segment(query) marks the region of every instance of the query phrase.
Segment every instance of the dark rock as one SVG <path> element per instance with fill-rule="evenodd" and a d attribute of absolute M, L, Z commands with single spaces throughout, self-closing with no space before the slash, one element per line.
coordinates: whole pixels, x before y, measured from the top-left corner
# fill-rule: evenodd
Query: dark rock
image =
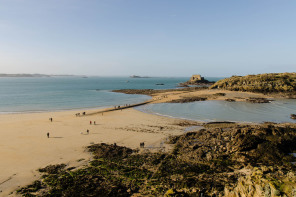
<path fill-rule="evenodd" d="M 233 99 L 227 98 L 229 99 L 225 99 L 225 101 L 231 102 L 235 102 L 237 100 Z"/>
<path fill-rule="evenodd" d="M 112 90 L 112 92 L 122 93 L 129 94 L 137 94 L 150 95 L 150 96 L 154 94 L 170 92 L 186 91 L 190 92 L 195 91 L 207 89 L 206 87 L 187 87 L 187 88 L 169 89 L 153 90 L 155 89 L 128 89 Z"/>
<path fill-rule="evenodd" d="M 45 168 L 41 168 L 37 171 L 41 172 L 44 172 L 50 174 L 56 174 L 62 171 L 67 165 L 65 164 L 58 164 L 56 165 L 52 165 L 46 166 Z"/>
<path fill-rule="evenodd" d="M 116 144 L 108 145 L 104 143 L 100 143 L 102 144 L 97 144 L 89 146 L 88 147 L 89 151 L 94 153 L 95 154 L 95 158 L 99 158 L 102 157 L 112 159 L 123 159 L 127 157 L 133 153 L 134 152 L 132 149 L 125 147 L 117 146 Z"/>
<path fill-rule="evenodd" d="M 207 100 L 207 98 L 201 97 L 187 97 L 183 98 L 177 99 L 167 102 L 170 103 L 186 103 L 198 101 L 203 101 Z"/>
<path fill-rule="evenodd" d="M 269 103 L 272 101 L 266 98 L 249 98 L 245 100 L 248 102 L 255 103 Z"/>
<path fill-rule="evenodd" d="M 225 96 L 227 94 L 225 93 L 216 93 L 212 95 L 216 96 Z"/>

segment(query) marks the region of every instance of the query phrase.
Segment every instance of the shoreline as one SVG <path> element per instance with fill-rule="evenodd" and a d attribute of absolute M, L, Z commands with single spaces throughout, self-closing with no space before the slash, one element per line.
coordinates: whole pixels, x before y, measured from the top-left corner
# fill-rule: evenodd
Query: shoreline
<path fill-rule="evenodd" d="M 148 102 L 153 104 L 156 103 L 166 103 L 174 101 L 172 100 L 177 100 L 181 98 L 189 98 L 197 96 L 205 97 L 207 101 L 208 100 L 217 100 L 234 99 L 237 101 L 241 101 L 245 102 L 247 98 L 255 97 L 259 97 L 271 99 L 290 99 L 288 98 L 284 98 L 279 95 L 275 94 L 265 95 L 267 94 L 250 92 L 234 91 L 215 89 L 210 89 L 203 87 L 191 87 L 187 88 L 163 89 L 129 89 L 113 90 L 109 92 L 112 92 L 122 94 L 130 94 L 145 95 L 151 97 L 150 99 L 143 101 L 138 102 L 143 103 Z M 34 111 L 30 111 L 4 112 L 0 112 L 0 115 L 5 114 L 20 114 L 41 113 L 60 112 L 71 111 L 75 112 L 76 111 L 103 110 L 108 109 L 114 106 L 93 106 L 95 107 L 61 109 L 54 109 Z M 214 95 L 218 93 L 225 93 L 231 95 L 222 96 Z M 237 96 L 237 99 L 234 95 L 244 95 L 242 96 Z M 129 105 L 134 105 L 138 103 L 129 104 Z"/>
<path fill-rule="evenodd" d="M 136 91 L 138 95 L 146 95 L 151 97 L 150 99 L 137 103 L 129 104 L 120 108 L 121 111 L 123 109 L 137 107 L 137 105 L 153 104 L 162 103 L 175 103 L 174 100 L 180 100 L 188 98 L 192 98 L 197 97 L 197 98 L 204 97 L 208 101 L 224 101 L 228 99 L 236 99 L 237 102 L 247 102 L 247 99 L 254 97 L 258 97 L 266 99 L 271 99 L 272 102 L 274 98 L 275 99 L 286 99 L 288 98 L 278 97 L 274 95 L 266 95 L 261 93 L 245 92 L 238 91 L 220 90 L 215 89 L 213 90 L 198 87 L 196 92 L 192 91 L 197 89 L 195 88 L 168 89 L 154 90 L 152 94 L 148 94 L 144 88 L 144 93 L 139 93 L 139 91 L 142 92 L 143 90 L 132 89 L 130 90 L 122 89 L 124 90 L 115 90 L 115 93 L 126 94 L 135 94 L 128 91 Z M 91 114 L 86 115 L 91 115 L 98 114 L 103 112 L 114 111 L 114 106 L 101 106 L 99 107 L 76 108 L 68 109 L 47 110 L 39 111 L 31 111 L 9 112 L 0 112 L 0 117 L 1 115 L 32 114 L 37 114 L 63 112 L 70 112 L 77 113 L 85 111 L 91 111 Z M 159 114 L 162 116 L 195 121 L 202 122 L 210 122 L 215 120 L 204 121 L 172 116 L 163 114 Z M 158 115 L 157 111 L 151 113 L 138 110 L 139 111 L 146 113 Z M 220 94 L 221 93 L 226 94 L 223 96 L 218 96 L 214 94 Z M 238 121 L 238 123 L 253 123 L 251 122 L 242 122 Z M 196 102 L 194 101 L 188 101 L 191 102 Z M 227 121 L 232 121 L 231 119 Z M 147 89 L 148 91 L 151 89 Z"/>
<path fill-rule="evenodd" d="M 176 122 L 182 122 L 182 120 L 165 117 L 161 117 L 141 112 L 134 109 L 126 109 L 113 111 L 100 115 L 84 116 L 76 117 L 74 113 L 82 111 L 70 111 L 39 113 L 17 114 L 0 114 L 0 121 L 1 128 L 0 137 L 0 156 L 3 160 L 0 164 L 0 196 L 16 196 L 16 193 L 10 194 L 21 186 L 27 185 L 40 175 L 36 170 L 51 164 L 65 163 L 71 166 L 83 166 L 91 157 L 90 153 L 86 152 L 84 147 L 92 144 L 104 142 L 110 144 L 116 143 L 122 146 L 126 146 L 134 149 L 139 148 L 139 144 L 144 141 L 147 147 L 164 147 L 168 150 L 169 146 L 162 143 L 168 136 L 177 135 L 184 133 L 184 127 L 176 125 Z M 96 121 L 96 125 L 89 125 L 89 120 Z M 97 112 L 97 109 L 87 110 L 88 113 Z M 53 123 L 48 120 L 49 116 L 53 118 Z M 50 138 L 45 137 L 48 131 L 50 134 Z M 88 128 L 90 130 L 89 134 L 85 133 Z"/>
<path fill-rule="evenodd" d="M 4 158 L 0 164 L 0 196 L 16 196 L 16 193 L 9 194 L 20 187 L 28 184 L 40 176 L 36 169 L 52 164 L 66 163 L 67 165 L 77 167 L 85 165 L 91 158 L 91 154 L 85 151 L 85 147 L 92 144 L 101 143 L 113 144 L 113 143 L 135 149 L 139 149 L 139 144 L 145 142 L 146 146 L 156 150 L 163 148 L 170 151 L 170 146 L 162 142 L 170 136 L 180 135 L 184 133 L 186 128 L 193 125 L 182 124 L 185 122 L 193 122 L 197 125 L 202 124 L 206 124 L 206 122 L 199 121 L 147 113 L 141 111 L 133 108 L 111 109 L 113 108 L 93 108 L 87 110 L 70 110 L 43 112 L 8 114 L 0 114 L 0 125 L 2 129 L 0 133 L 0 144 L 3 148 L 0 151 L 0 157 Z M 167 92 L 153 96 L 149 103 L 160 103 L 186 95 L 188 92 L 181 92 L 178 94 Z M 216 94 L 216 91 L 199 91 L 193 94 L 200 95 L 206 93 Z M 88 113 L 84 116 L 75 117 L 75 113 L 80 113 L 83 111 Z M 255 123 L 235 122 L 235 124 L 261 124 Z M 100 114 L 102 110 L 111 110 L 103 114 Z M 45 137 L 48 131 L 50 134 L 50 138 Z M 51 116 L 53 118 L 53 122 L 48 121 Z M 85 133 L 87 129 L 91 130 L 89 134 Z M 242 93 L 234 93 L 233 97 Z M 89 124 L 95 120 L 97 124 Z"/>

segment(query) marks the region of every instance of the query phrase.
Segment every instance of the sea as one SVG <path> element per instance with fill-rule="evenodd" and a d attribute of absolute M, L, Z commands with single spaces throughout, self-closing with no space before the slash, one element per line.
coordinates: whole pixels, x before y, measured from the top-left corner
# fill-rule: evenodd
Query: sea
<path fill-rule="evenodd" d="M 111 92 L 112 90 L 119 89 L 162 89 L 175 88 L 179 83 L 189 80 L 185 77 L 172 78 L 166 77 L 141 78 L 119 77 L 90 77 L 70 76 L 62 77 L 56 76 L 58 77 L 8 77 L 0 78 L 0 113 L 7 113 L 39 112 L 48 111 L 56 111 L 76 109 L 103 108 L 117 105 L 130 104 L 146 101 L 151 98 L 149 96 L 141 95 L 131 95 Z M 162 85 L 155 85 L 157 84 L 164 84 Z"/>
<path fill-rule="evenodd" d="M 85 109 L 97 109 L 127 104 L 140 103 L 151 98 L 145 95 L 132 95 L 112 92 L 112 90 L 119 89 L 168 89 L 177 88 L 179 83 L 187 81 L 190 77 L 161 77 L 141 78 L 119 77 L 92 77 L 70 76 L 55 76 L 51 77 L 6 77 L 0 78 L 0 113 L 4 114 L 11 113 L 28 113 L 54 111 Z M 202 121 L 227 121 L 250 122 L 296 122 L 295 120 L 290 119 L 290 114 L 296 113 L 296 99 L 281 99 L 270 102 L 272 103 L 259 104 L 240 102 L 212 101 L 202 101 L 190 103 L 171 103 L 151 104 L 134 108 L 144 112 L 158 115 Z M 210 81 L 216 81 L 223 78 L 211 77 L 204 77 Z"/>

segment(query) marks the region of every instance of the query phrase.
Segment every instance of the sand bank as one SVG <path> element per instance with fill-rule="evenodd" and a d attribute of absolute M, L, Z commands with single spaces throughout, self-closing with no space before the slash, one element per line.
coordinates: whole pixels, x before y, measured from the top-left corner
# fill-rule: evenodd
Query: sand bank
<path fill-rule="evenodd" d="M 53 112 L 41 113 L 19 114 L 10 114 L 0 115 L 0 156 L 1 160 L 0 165 L 0 196 L 15 196 L 15 193 L 8 195 L 19 187 L 30 183 L 39 176 L 37 169 L 52 164 L 65 163 L 71 166 L 80 166 L 85 164 L 90 158 L 90 154 L 85 151 L 85 147 L 94 143 L 116 143 L 122 146 L 127 146 L 133 148 L 139 148 L 140 142 L 145 142 L 145 146 L 156 150 L 160 147 L 168 147 L 161 142 L 170 135 L 175 135 L 183 133 L 184 128 L 175 124 L 179 120 L 142 113 L 133 109 L 125 109 L 96 115 L 76 117 L 75 115 L 76 111 Z M 96 121 L 96 125 L 90 125 L 90 121 Z M 53 122 L 48 121 L 51 116 L 53 118 Z M 47 138 L 47 132 L 50 132 L 50 138 Z M 85 132 L 89 128 L 89 135 Z M 87 113 L 95 112 L 90 110 Z"/>
<path fill-rule="evenodd" d="M 168 91 L 163 93 L 159 93 L 152 95 L 152 103 L 159 103 L 170 102 L 174 100 L 185 98 L 196 97 L 203 97 L 207 99 L 208 100 L 220 100 L 233 99 L 236 101 L 244 101 L 249 98 L 259 98 L 257 97 L 264 98 L 270 98 L 272 97 L 259 93 L 244 92 L 236 91 L 221 90 L 215 89 L 203 89 L 205 90 L 191 91 Z M 219 92 L 221 95 L 221 93 L 226 94 L 223 96 L 219 95 Z"/>

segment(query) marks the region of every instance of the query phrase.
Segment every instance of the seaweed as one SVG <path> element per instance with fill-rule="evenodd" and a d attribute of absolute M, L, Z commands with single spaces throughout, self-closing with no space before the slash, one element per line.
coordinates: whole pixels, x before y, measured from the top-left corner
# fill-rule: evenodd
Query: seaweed
<path fill-rule="evenodd" d="M 290 163 L 294 158 L 287 153 L 296 151 L 296 128 L 287 126 L 284 127 L 266 123 L 259 126 L 244 126 L 233 124 L 220 128 L 217 122 L 206 129 L 186 133 L 180 136 L 172 137 L 171 141 L 174 145 L 173 151 L 166 153 L 161 152 L 155 153 L 141 153 L 126 147 L 104 144 L 96 144 L 86 148 L 93 153 L 93 157 L 88 166 L 79 169 L 68 167 L 64 164 L 52 165 L 39 169 L 43 175 L 41 179 L 16 191 L 23 196 L 130 196 L 137 194 L 144 196 L 214 196 L 225 195 L 225 188 L 235 188 L 238 183 L 238 177 L 243 178 L 239 170 L 247 166 L 252 170 L 252 179 L 255 184 L 261 179 L 274 187 L 276 192 L 283 194 L 294 191 L 296 172 L 296 167 Z"/>

